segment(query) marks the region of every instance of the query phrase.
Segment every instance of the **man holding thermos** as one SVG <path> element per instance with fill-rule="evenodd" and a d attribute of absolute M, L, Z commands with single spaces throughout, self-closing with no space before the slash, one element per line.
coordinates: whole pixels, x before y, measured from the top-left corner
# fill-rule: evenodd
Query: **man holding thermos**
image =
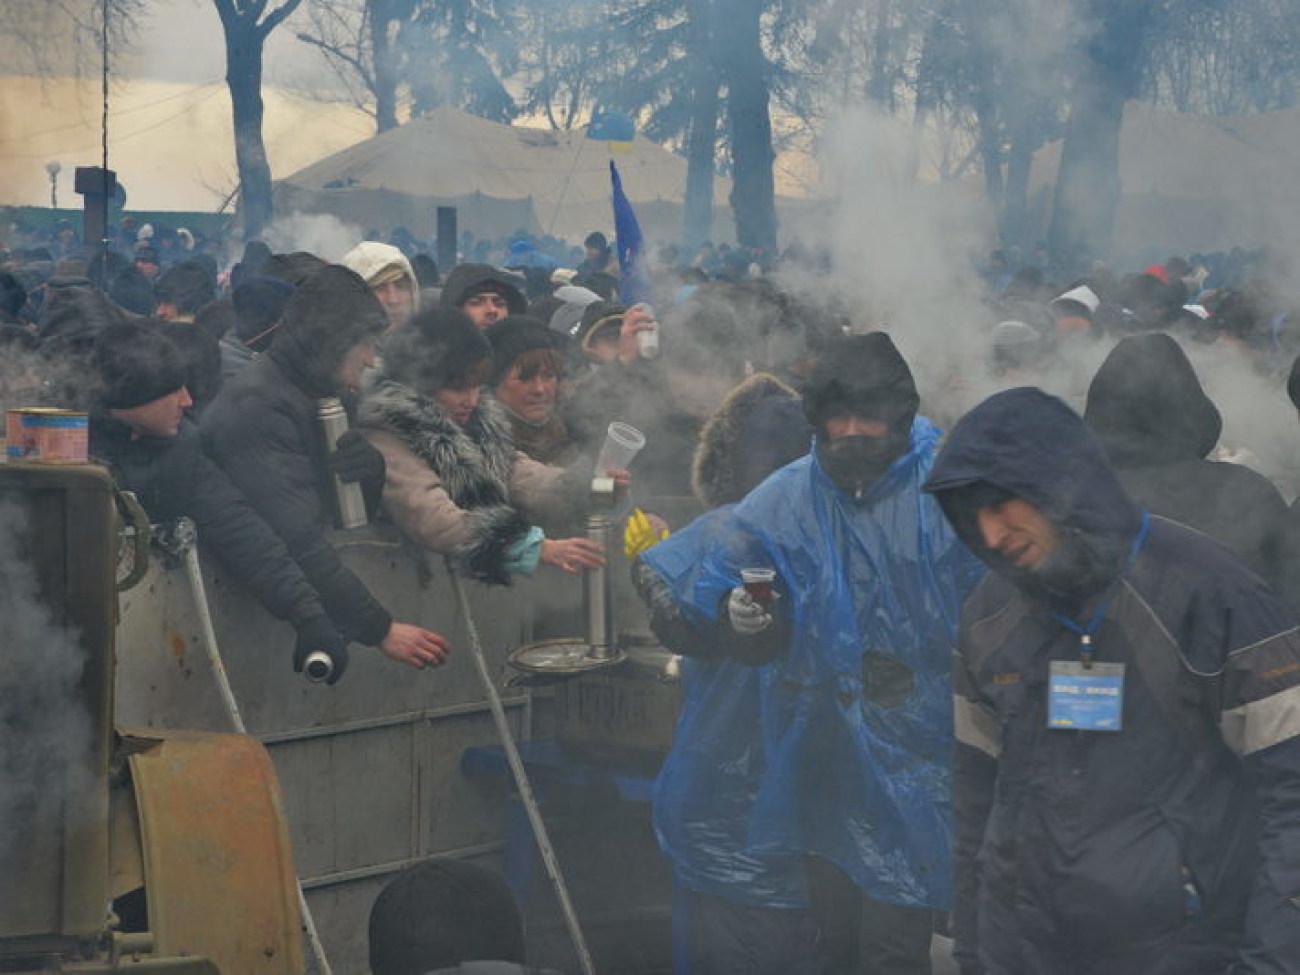
<path fill-rule="evenodd" d="M 359 485 L 371 511 L 378 502 L 384 479 L 383 457 L 354 431 L 327 440 L 321 421 L 338 422 L 332 398 L 346 411 L 366 369 L 375 363 L 375 341 L 389 323 L 382 306 L 355 272 L 333 264 L 318 271 L 302 285 L 286 307 L 283 326 L 270 350 L 225 387 L 204 416 L 203 431 L 207 449 L 281 536 L 303 571 L 319 592 L 330 617 L 347 639 L 377 647 L 391 658 L 418 668 L 441 665 L 450 649 L 445 637 L 420 626 L 396 621 L 343 561 L 325 533 L 330 524 L 342 527 L 340 497 L 349 493 L 348 485 Z"/>

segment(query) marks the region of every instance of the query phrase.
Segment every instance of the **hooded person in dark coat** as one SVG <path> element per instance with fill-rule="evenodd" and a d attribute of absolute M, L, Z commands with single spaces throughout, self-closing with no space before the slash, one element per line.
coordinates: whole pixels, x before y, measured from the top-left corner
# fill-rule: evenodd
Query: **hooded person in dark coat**
<path fill-rule="evenodd" d="M 1300 973 L 1300 642 L 1294 616 L 1281 600 L 1223 546 L 1181 525 L 1143 511 L 1127 494 L 1090 429 L 1063 402 L 1036 389 L 1022 388 L 999 393 L 971 411 L 953 430 L 926 483 L 963 539 L 992 569 L 964 605 L 953 674 L 957 736 L 954 799 L 957 838 L 954 913 L 956 953 L 963 975 L 1259 973 Z"/>
<path fill-rule="evenodd" d="M 527 300 L 521 287 L 522 279 L 515 275 L 486 264 L 466 263 L 455 266 L 444 281 L 439 299 L 441 308 L 445 310 L 458 310 L 466 314 L 478 328 L 485 329 L 508 315 L 524 315 L 527 309 Z"/>
<path fill-rule="evenodd" d="M 337 265 L 322 268 L 299 288 L 285 309 L 284 322 L 269 353 L 247 366 L 221 393 L 204 417 L 202 428 L 208 451 L 279 534 L 321 597 L 330 616 L 348 639 L 380 648 L 391 658 L 420 668 L 441 663 L 448 651 L 444 638 L 422 627 L 396 621 L 342 560 L 325 533 L 337 513 L 331 474 L 360 483 L 371 504 L 377 504 L 384 481 L 384 459 L 357 432 L 349 430 L 336 445 L 326 444 L 317 413 L 320 399 L 339 396 L 349 408 L 364 370 L 374 364 L 374 342 L 388 324 L 382 307 L 357 274 Z"/>
<path fill-rule="evenodd" d="M 1221 435 L 1222 421 L 1218 410 L 1203 390 L 1192 365 L 1175 340 L 1163 333 L 1150 333 L 1123 338 L 1104 361 L 1089 387 L 1084 418 L 1098 437 L 1129 496 L 1151 512 L 1192 527 L 1223 543 L 1275 588 L 1280 582 L 1279 530 L 1286 514 L 1286 504 L 1275 486 L 1263 476 L 1242 465 L 1206 460 Z"/>
<path fill-rule="evenodd" d="M 119 488 L 134 493 L 154 523 L 170 523 L 183 516 L 193 519 L 204 548 L 213 552 L 271 613 L 294 627 L 298 635 L 293 664 L 299 671 L 310 652 L 325 652 L 334 660 L 330 683 L 342 676 L 347 664 L 346 645 L 325 611 L 318 596 L 282 542 L 219 468 L 204 454 L 198 431 L 184 416 L 191 401 L 186 386 L 186 361 L 163 330 L 171 327 L 156 322 L 114 324 L 98 334 L 90 358 L 95 380 L 95 405 L 90 418 L 90 453 L 110 469 Z"/>

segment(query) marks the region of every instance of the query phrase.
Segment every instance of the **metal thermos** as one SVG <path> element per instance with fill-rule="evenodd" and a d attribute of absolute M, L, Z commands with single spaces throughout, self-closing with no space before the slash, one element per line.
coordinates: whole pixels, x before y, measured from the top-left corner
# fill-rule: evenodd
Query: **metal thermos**
<path fill-rule="evenodd" d="M 314 651 L 308 655 L 304 663 L 304 675 L 310 681 L 317 683 L 327 681 L 334 672 L 334 662 L 330 655 L 321 651 Z"/>
<path fill-rule="evenodd" d="M 606 565 L 588 569 L 583 573 L 584 603 L 586 612 L 587 638 L 590 656 L 595 659 L 609 659 L 616 653 L 612 604 L 612 588 L 608 570 L 614 524 L 605 512 L 593 512 L 587 518 L 587 537 L 601 547 L 606 559 Z"/>
<path fill-rule="evenodd" d="M 333 479 L 339 517 L 339 527 L 348 529 L 365 526 L 369 521 L 360 484 L 344 482 L 336 474 Z M 350 429 L 347 414 L 340 399 L 335 396 L 319 399 L 318 415 L 329 451 L 335 450 L 340 437 Z"/>

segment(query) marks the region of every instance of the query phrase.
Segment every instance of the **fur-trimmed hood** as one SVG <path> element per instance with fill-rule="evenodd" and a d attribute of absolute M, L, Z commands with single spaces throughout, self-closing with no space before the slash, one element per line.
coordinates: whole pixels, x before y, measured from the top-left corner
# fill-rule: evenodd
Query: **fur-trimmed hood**
<path fill-rule="evenodd" d="M 361 427 L 382 431 L 398 440 L 436 475 L 447 495 L 440 501 L 430 494 L 390 497 L 386 488 L 386 504 L 454 507 L 464 514 L 464 536 L 449 552 L 458 570 L 479 581 L 503 586 L 511 581 L 511 552 L 532 530 L 528 520 L 511 505 L 509 497 L 510 480 L 517 455 L 505 413 L 495 401 L 485 398 L 465 425 L 456 424 L 435 400 L 380 374 L 367 382 L 358 414 Z"/>
<path fill-rule="evenodd" d="M 770 473 L 808 452 L 812 431 L 803 414 L 799 396 L 793 389 L 772 375 L 760 372 L 748 378 L 731 390 L 717 411 L 704 426 L 693 459 L 691 479 L 694 494 L 708 509 L 739 501 Z"/>
<path fill-rule="evenodd" d="M 380 373 L 372 376 L 366 383 L 358 413 L 360 426 L 385 429 L 397 436 L 438 475 L 451 498 L 460 507 L 469 509 L 508 502 L 508 486 L 516 452 L 505 410 L 496 400 L 485 396 L 464 426 L 455 423 L 439 403 L 410 386 L 391 380 Z"/>

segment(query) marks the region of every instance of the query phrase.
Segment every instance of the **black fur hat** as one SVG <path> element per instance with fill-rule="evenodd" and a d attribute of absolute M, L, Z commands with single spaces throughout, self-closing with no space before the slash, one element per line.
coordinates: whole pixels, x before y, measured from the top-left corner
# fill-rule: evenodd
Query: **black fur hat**
<path fill-rule="evenodd" d="M 496 386 L 522 354 L 537 350 L 548 350 L 557 352 L 557 359 L 562 355 L 559 350 L 561 337 L 536 318 L 522 315 L 511 315 L 492 324 L 484 333 L 491 344 L 494 365 L 487 385 Z"/>
<path fill-rule="evenodd" d="M 425 395 L 432 395 L 436 390 L 458 385 L 473 377 L 474 372 L 492 361 L 494 351 L 485 334 L 461 311 L 440 308 L 419 313 L 403 328 L 395 332 L 384 348 L 382 373 L 385 378 L 411 387 Z"/>
<path fill-rule="evenodd" d="M 187 381 L 187 364 L 184 354 L 164 333 L 165 324 L 154 321 L 115 324 L 104 328 L 96 338 L 90 358 L 97 382 L 96 394 L 99 404 L 107 409 L 128 409 L 152 402 L 185 386 Z"/>

